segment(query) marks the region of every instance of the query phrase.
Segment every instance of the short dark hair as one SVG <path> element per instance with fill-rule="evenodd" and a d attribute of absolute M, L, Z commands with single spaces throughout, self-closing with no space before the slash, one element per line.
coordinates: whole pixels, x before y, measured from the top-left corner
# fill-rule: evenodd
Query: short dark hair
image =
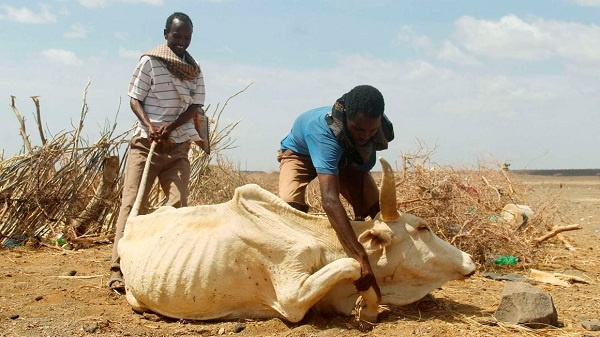
<path fill-rule="evenodd" d="M 184 13 L 180 12 L 175 12 L 169 16 L 166 21 L 165 29 L 168 31 L 170 30 L 173 20 L 176 19 L 187 22 L 193 27 L 193 25 L 192 21 L 188 15 Z"/>
<path fill-rule="evenodd" d="M 372 86 L 368 85 L 360 85 L 355 87 L 346 94 L 345 103 L 345 110 L 347 118 L 352 120 L 359 111 L 369 118 L 376 118 L 382 116 L 385 108 L 383 96 L 379 90 Z"/>

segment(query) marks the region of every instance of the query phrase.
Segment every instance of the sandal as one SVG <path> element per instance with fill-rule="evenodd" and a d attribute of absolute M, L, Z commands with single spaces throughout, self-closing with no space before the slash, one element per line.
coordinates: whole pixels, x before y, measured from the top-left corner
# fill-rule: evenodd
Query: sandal
<path fill-rule="evenodd" d="M 114 270 L 116 271 L 111 271 L 111 277 L 107 284 L 108 287 L 114 291 L 119 294 L 125 294 L 125 282 L 120 271 L 118 270 Z"/>

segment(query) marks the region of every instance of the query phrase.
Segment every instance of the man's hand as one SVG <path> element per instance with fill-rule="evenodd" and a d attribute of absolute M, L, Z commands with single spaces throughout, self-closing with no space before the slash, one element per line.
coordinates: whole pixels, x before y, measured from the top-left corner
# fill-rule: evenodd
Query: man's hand
<path fill-rule="evenodd" d="M 366 291 L 372 286 L 377 295 L 378 301 L 382 300 L 381 299 L 381 293 L 374 274 L 369 263 L 361 263 L 361 277 L 354 282 L 356 289 L 360 292 Z"/>
<path fill-rule="evenodd" d="M 167 141 L 169 138 L 170 133 L 172 132 L 174 128 L 173 126 L 173 122 L 169 122 L 167 123 L 162 125 L 158 130 L 153 127 L 152 124 L 147 125 L 149 137 L 152 141 L 159 143 Z"/>
<path fill-rule="evenodd" d="M 170 134 L 174 129 L 173 124 L 174 126 L 173 122 L 169 122 L 167 123 L 162 125 L 157 131 L 158 143 L 162 140 L 166 140 L 168 139 Z"/>

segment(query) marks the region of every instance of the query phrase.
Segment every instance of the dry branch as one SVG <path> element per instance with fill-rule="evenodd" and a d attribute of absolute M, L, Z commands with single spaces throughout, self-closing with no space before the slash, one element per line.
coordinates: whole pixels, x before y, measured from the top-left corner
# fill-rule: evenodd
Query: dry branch
<path fill-rule="evenodd" d="M 84 125 L 84 121 L 88 111 L 87 99 L 87 95 L 88 89 L 91 83 L 89 79 L 84 88 L 83 95 L 83 101 L 80 113 L 79 123 L 75 130 L 75 135 L 73 138 L 73 149 L 74 149 L 71 153 L 71 160 L 74 160 L 77 151 L 75 151 L 79 144 L 79 138 Z"/>
<path fill-rule="evenodd" d="M 537 238 L 533 239 L 533 242 L 538 243 L 538 244 L 551 238 L 559 233 L 566 231 L 577 230 L 583 228 L 578 224 L 573 224 L 575 225 L 561 226 L 557 226 L 553 227 L 551 231 L 548 233 Z"/>
<path fill-rule="evenodd" d="M 556 235 L 557 239 L 559 239 L 565 246 L 569 251 L 574 251 L 576 250 L 572 245 L 563 235 L 559 233 L 559 234 Z"/>
<path fill-rule="evenodd" d="M 105 207 L 108 202 L 107 198 L 113 189 L 117 181 L 119 164 L 119 160 L 118 156 L 111 156 L 104 159 L 103 165 L 103 170 L 102 179 L 95 193 L 79 218 L 74 221 L 72 228 L 74 234 L 71 239 L 74 239 L 86 233 L 92 221 L 97 221 L 102 207 Z"/>
<path fill-rule="evenodd" d="M 502 195 L 498 189 L 490 184 L 488 180 L 483 176 L 481 177 L 485 184 L 490 188 L 494 190 L 497 194 L 498 200 L 500 200 Z"/>
<path fill-rule="evenodd" d="M 34 102 L 36 109 L 35 120 L 38 127 L 38 131 L 41 139 L 42 146 L 46 144 L 47 141 L 43 131 L 43 128 L 41 120 L 41 110 L 39 101 L 38 96 L 31 96 L 31 98 Z"/>
<path fill-rule="evenodd" d="M 20 129 L 19 130 L 25 146 L 28 152 L 32 152 L 32 147 L 27 134 L 26 132 L 25 121 L 19 112 L 15 105 L 15 101 L 16 97 L 11 95 L 11 105 L 10 105 L 18 120 L 20 125 Z"/>

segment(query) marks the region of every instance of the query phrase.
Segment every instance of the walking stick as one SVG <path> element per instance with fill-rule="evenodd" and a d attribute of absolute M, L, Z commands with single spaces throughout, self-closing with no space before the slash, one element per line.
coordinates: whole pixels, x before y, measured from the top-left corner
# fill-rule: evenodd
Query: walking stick
<path fill-rule="evenodd" d="M 129 216 L 130 218 L 138 215 L 141 205 L 144 193 L 147 183 L 147 179 L 151 163 L 151 160 L 154 153 L 157 142 L 155 141 L 151 141 L 151 145 L 146 161 L 138 190 L 135 201 Z"/>

